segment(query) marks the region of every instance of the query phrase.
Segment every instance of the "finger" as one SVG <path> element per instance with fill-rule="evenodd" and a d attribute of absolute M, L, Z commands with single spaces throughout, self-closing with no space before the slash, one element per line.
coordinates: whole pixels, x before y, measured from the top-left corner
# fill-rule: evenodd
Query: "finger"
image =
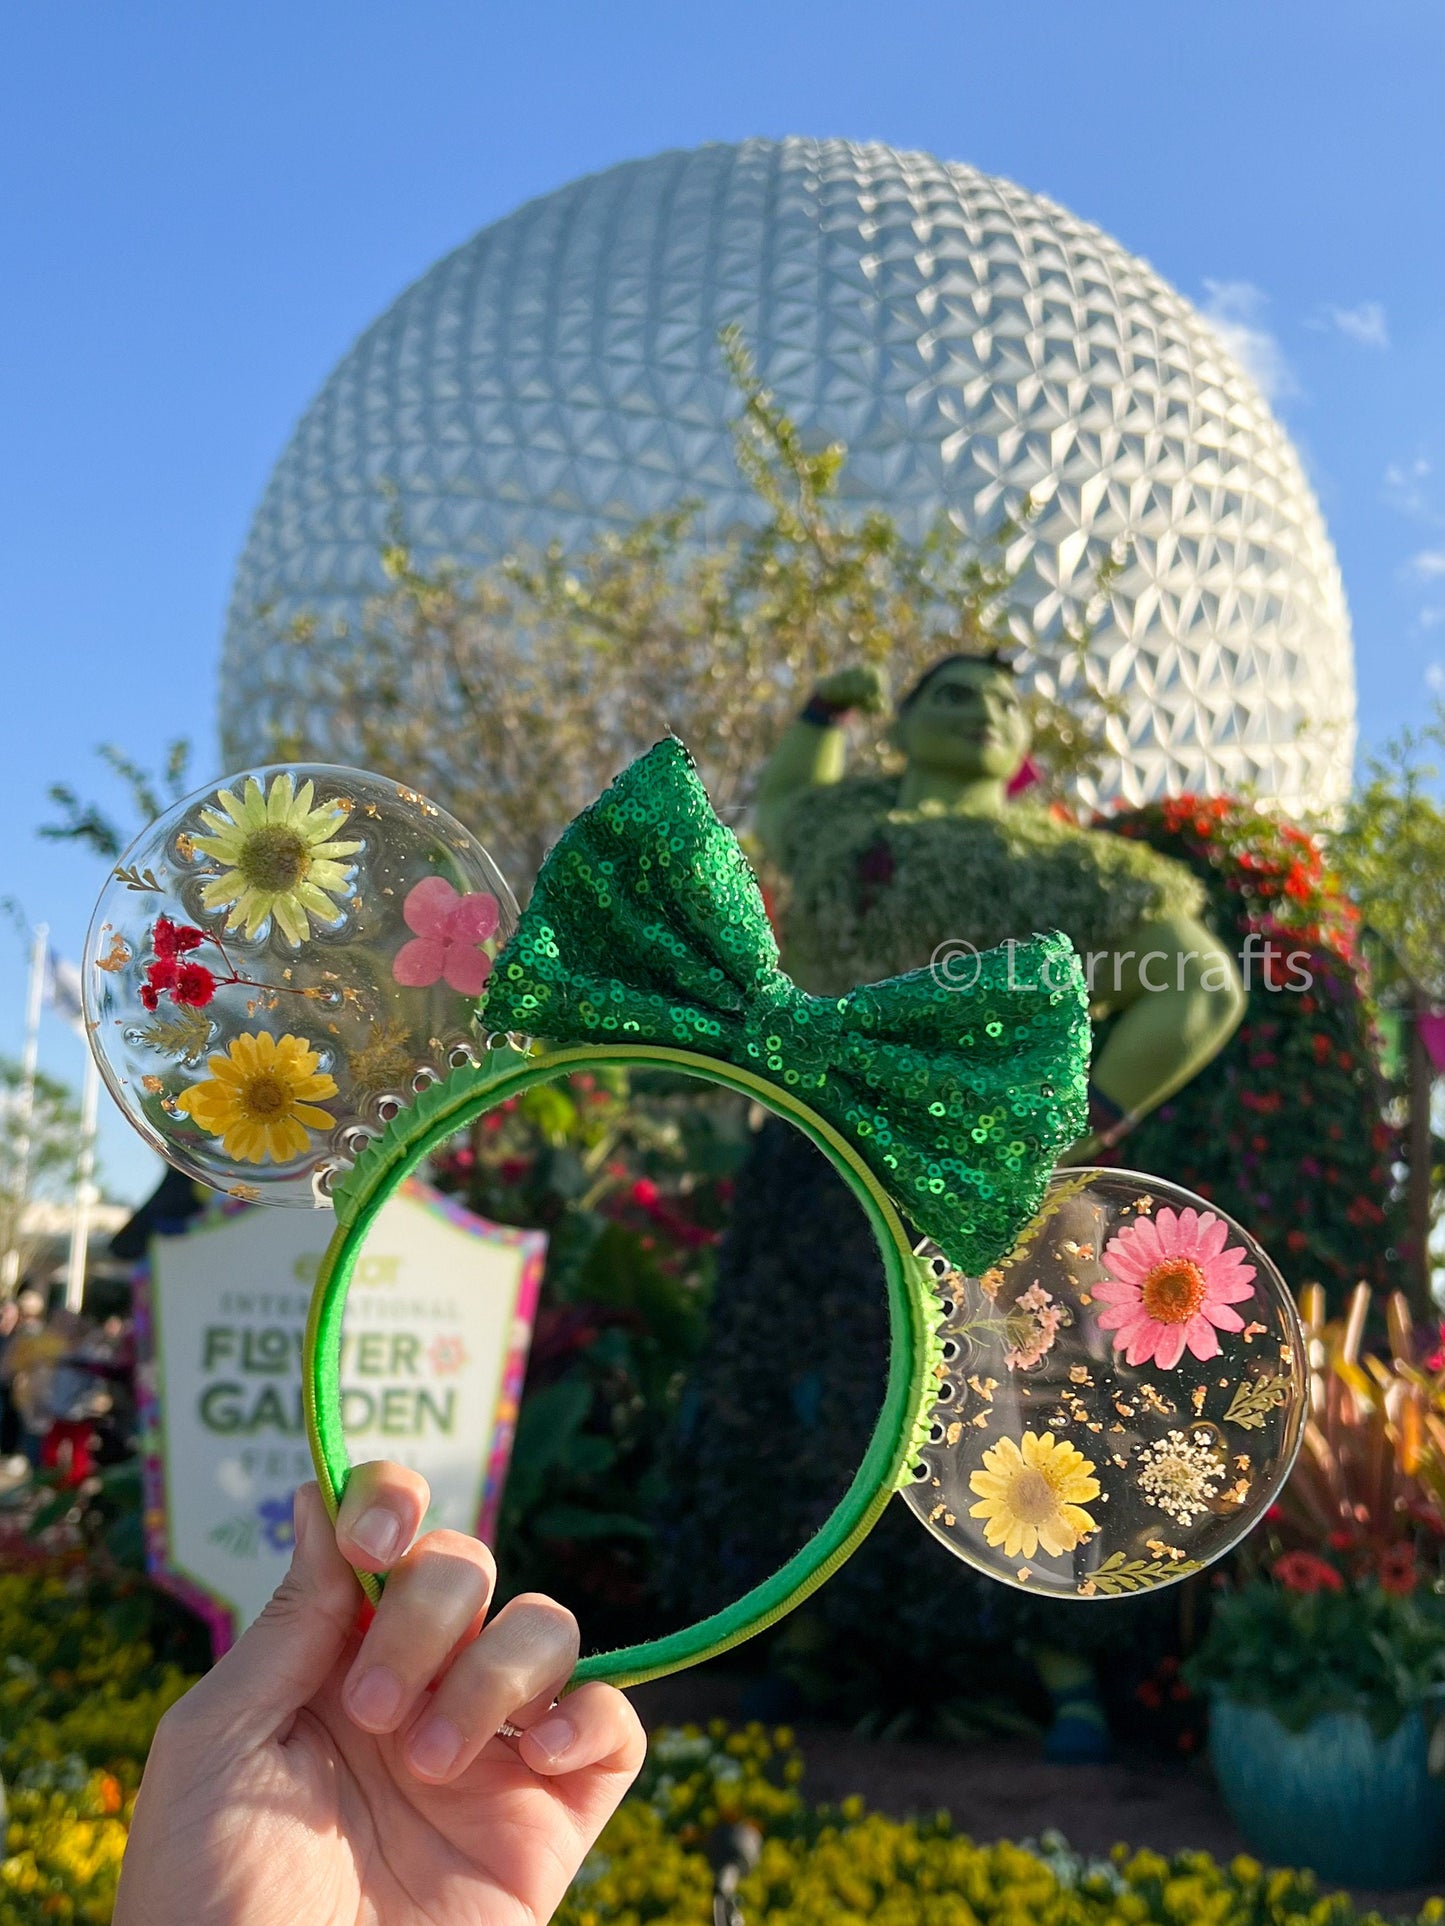
<path fill-rule="evenodd" d="M 575 1668 L 580 1647 L 577 1622 L 565 1608 L 540 1595 L 525 1594 L 509 1602 L 477 1638 L 458 1654 L 405 1742 L 406 1761 L 414 1774 L 429 1783 L 446 1783 L 466 1769 L 506 1720 L 521 1726 L 544 1714 Z"/>
<path fill-rule="evenodd" d="M 543 1714 L 523 1732 L 516 1749 L 530 1769 L 543 1776 L 558 1776 L 593 1768 L 623 1774 L 629 1783 L 641 1767 L 646 1749 L 646 1736 L 632 1704 L 615 1688 L 595 1680 L 576 1689 Z"/>
<path fill-rule="evenodd" d="M 343 1689 L 343 1703 L 352 1720 L 373 1734 L 395 1731 L 410 1716 L 433 1677 L 443 1670 L 455 1649 L 480 1626 L 495 1583 L 495 1564 L 488 1548 L 475 1539 L 446 1529 L 426 1534 L 391 1571 L 376 1614 L 349 1670 Z"/>
<path fill-rule="evenodd" d="M 405 1555 L 416 1536 L 431 1500 L 428 1483 L 418 1472 L 395 1463 L 383 1461 L 359 1464 L 351 1472 L 336 1520 L 336 1540 L 342 1552 L 354 1567 L 373 1572 L 387 1571 Z"/>
<path fill-rule="evenodd" d="M 209 1732 L 217 1745 L 244 1747 L 269 1738 L 309 1700 L 336 1663 L 353 1631 L 361 1596 L 354 1573 L 339 1550 L 318 1487 L 310 1482 L 295 1493 L 295 1539 L 291 1566 L 273 1598 L 237 1643 L 179 1704 L 176 1724 Z"/>

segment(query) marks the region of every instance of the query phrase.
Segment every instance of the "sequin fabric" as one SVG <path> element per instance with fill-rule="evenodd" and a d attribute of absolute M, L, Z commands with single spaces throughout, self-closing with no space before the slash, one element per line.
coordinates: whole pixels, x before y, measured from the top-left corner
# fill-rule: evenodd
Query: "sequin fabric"
<path fill-rule="evenodd" d="M 567 1043 L 664 1045 L 724 1060 L 795 1096 L 851 1141 L 907 1219 L 966 1271 L 977 1273 L 1003 1254 L 1038 1206 L 1054 1160 L 1085 1128 L 1089 1028 L 1082 968 L 1066 936 L 1049 934 L 984 952 L 972 984 L 947 985 L 923 969 L 830 998 L 805 994 L 784 974 L 756 880 L 733 834 L 717 819 L 683 745 L 666 739 L 632 764 L 563 834 L 544 865 L 515 935 L 497 960 L 483 1008 L 486 1025 Z"/>

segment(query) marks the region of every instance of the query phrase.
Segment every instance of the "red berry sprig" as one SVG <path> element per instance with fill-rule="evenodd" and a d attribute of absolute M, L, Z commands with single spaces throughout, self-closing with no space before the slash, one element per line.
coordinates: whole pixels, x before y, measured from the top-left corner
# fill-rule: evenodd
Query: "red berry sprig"
<path fill-rule="evenodd" d="M 283 991 L 315 1000 L 321 993 L 315 988 L 287 984 L 266 985 L 236 971 L 219 935 L 160 916 L 151 929 L 152 960 L 145 966 L 145 979 L 138 993 L 145 1010 L 155 1012 L 163 995 L 184 1008 L 206 1008 L 220 987 L 241 986 L 270 994 Z M 189 954 L 206 943 L 216 948 L 226 973 L 220 977 Z"/>
<path fill-rule="evenodd" d="M 207 967 L 186 957 L 207 940 L 205 932 L 192 926 L 180 925 L 165 917 L 159 917 L 151 933 L 154 960 L 146 967 L 146 980 L 139 991 L 141 1003 L 149 1011 L 156 1011 L 162 994 L 183 1007 L 202 1008 L 210 1003 L 216 993 L 217 979 Z"/>

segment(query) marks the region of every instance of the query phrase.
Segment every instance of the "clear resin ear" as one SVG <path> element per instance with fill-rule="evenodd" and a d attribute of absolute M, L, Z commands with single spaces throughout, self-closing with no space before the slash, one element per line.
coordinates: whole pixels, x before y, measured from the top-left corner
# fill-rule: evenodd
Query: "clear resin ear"
<path fill-rule="evenodd" d="M 335 1177 L 414 1093 L 481 1049 L 474 1013 L 494 958 L 516 926 L 516 903 L 493 861 L 469 830 L 414 790 L 376 775 L 323 764 L 245 771 L 185 799 L 145 831 L 115 867 L 91 924 L 83 969 L 87 1025 L 106 1084 L 136 1128 L 170 1163 L 220 1190 L 248 1200 L 305 1205 L 323 1202 Z"/>
<path fill-rule="evenodd" d="M 979 1278 L 965 1277 L 934 1256 L 945 1361 L 929 1435 L 904 1497 L 930 1531 L 967 1564 L 1010 1584 L 1053 1595 L 1090 1599 L 1122 1596 L 1174 1582 L 1229 1551 L 1264 1513 L 1288 1475 L 1301 1435 L 1308 1388 L 1303 1339 L 1285 1282 L 1252 1236 L 1203 1200 L 1151 1177 L 1110 1169 L 1057 1173 L 1043 1209 L 1005 1260 Z"/>

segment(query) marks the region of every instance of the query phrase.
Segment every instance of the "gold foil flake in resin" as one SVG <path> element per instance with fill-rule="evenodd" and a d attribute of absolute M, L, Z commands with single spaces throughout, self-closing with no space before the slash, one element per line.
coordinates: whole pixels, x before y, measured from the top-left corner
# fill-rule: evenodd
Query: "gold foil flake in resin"
<path fill-rule="evenodd" d="M 101 930 L 95 958 L 95 967 L 102 972 L 114 974 L 124 969 L 132 959 L 132 953 L 126 941 L 106 925 Z"/>
<path fill-rule="evenodd" d="M 1062 1597 L 1101 1601 L 1172 1584 L 1230 1550 L 1265 1512 L 1289 1472 L 1302 1430 L 1306 1388 L 1295 1308 L 1273 1263 L 1247 1231 L 1206 1203 L 1159 1180 L 1125 1172 L 1072 1170 L 1053 1180 L 1043 1208 L 1004 1259 L 975 1279 L 935 1260 L 943 1369 L 939 1402 L 904 1497 L 932 1535 L 961 1560 L 1003 1582 Z M 1261 1373 L 1261 1337 L 1270 1344 L 1270 1370 Z"/>

